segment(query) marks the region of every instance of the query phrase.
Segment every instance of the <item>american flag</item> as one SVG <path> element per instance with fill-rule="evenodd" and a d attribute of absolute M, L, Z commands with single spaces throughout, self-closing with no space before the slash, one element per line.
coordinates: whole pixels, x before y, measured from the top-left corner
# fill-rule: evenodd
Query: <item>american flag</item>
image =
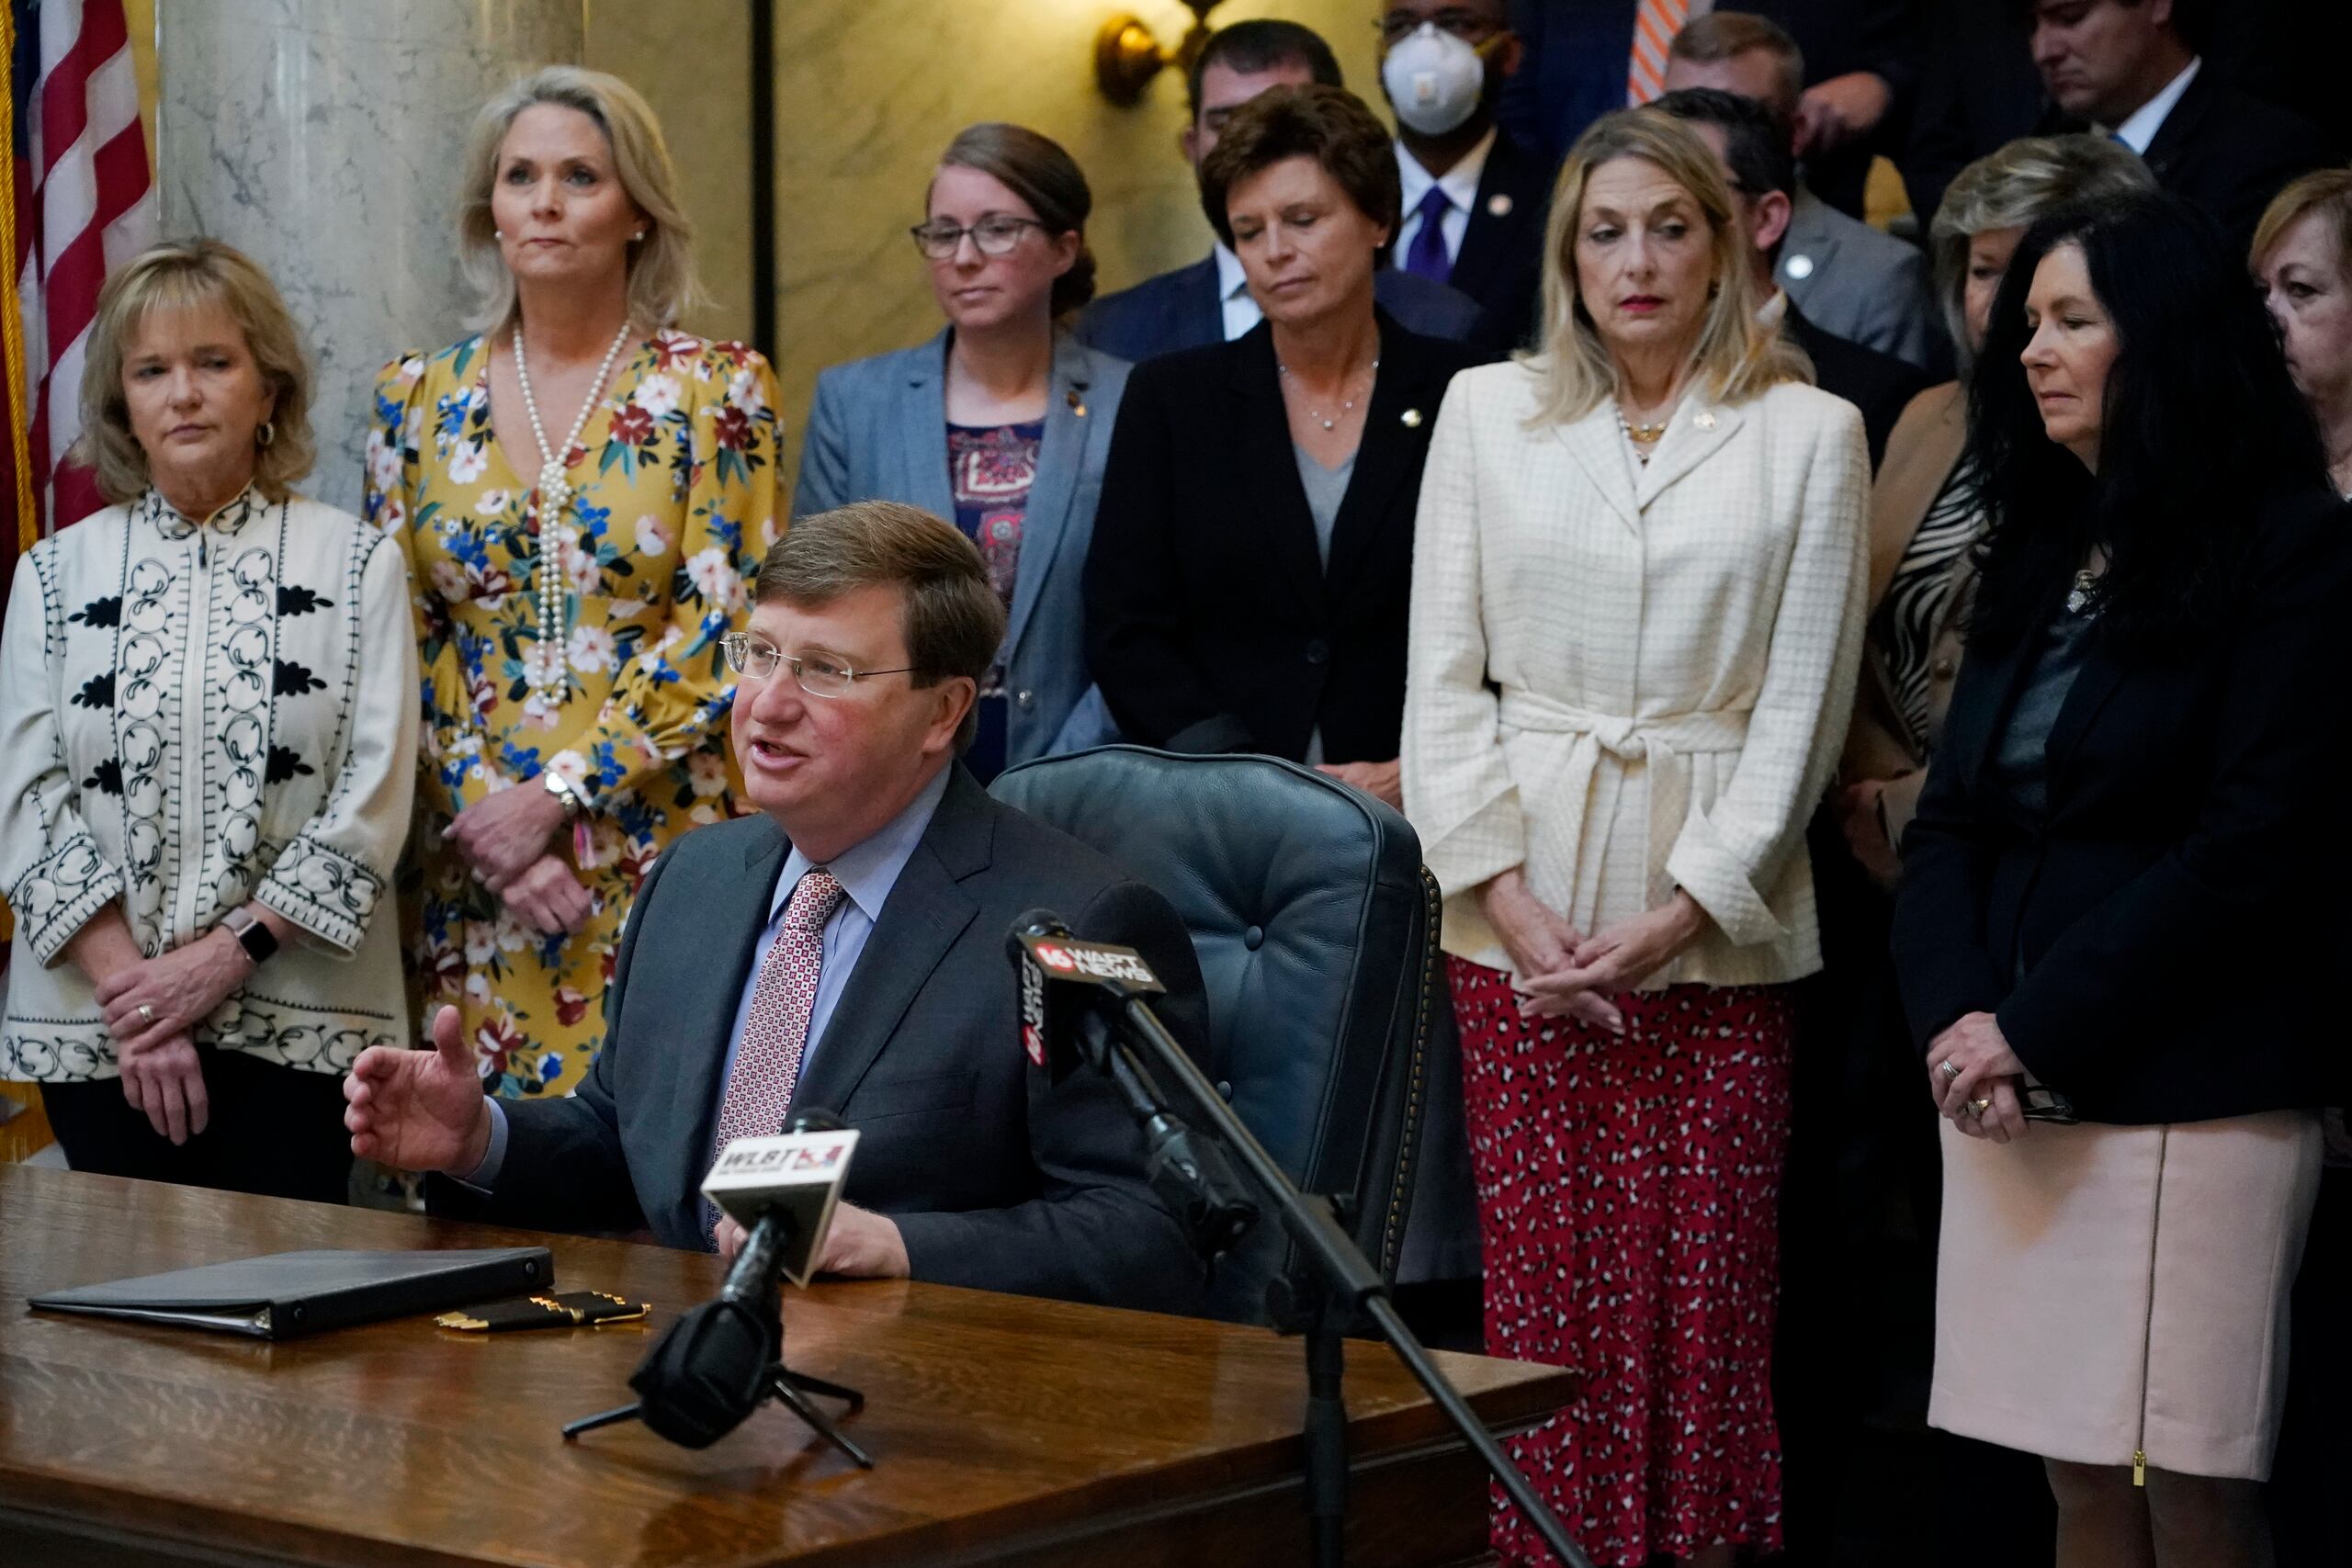
<path fill-rule="evenodd" d="M 62 461 L 79 430 L 78 398 L 85 352 L 100 288 L 108 270 L 153 243 L 157 203 L 139 111 L 139 96 L 122 0 L 8 0 L 16 33 L 11 72 L 17 290 L 21 310 L 31 491 L 46 534 L 102 506 L 87 471 Z"/>

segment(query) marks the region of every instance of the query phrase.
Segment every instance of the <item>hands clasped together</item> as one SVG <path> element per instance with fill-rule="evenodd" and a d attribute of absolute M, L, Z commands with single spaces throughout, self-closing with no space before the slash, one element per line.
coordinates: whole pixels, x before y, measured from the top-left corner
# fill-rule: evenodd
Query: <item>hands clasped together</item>
<path fill-rule="evenodd" d="M 1962 1134 L 2005 1144 L 2029 1131 L 2018 1088 L 2025 1067 L 2004 1036 L 1993 1013 L 1967 1013 L 1935 1038 L 1927 1054 L 1928 1078 L 1939 1110 Z"/>
<path fill-rule="evenodd" d="M 230 931 L 220 929 L 155 957 L 143 956 L 119 913 L 91 922 L 68 951 L 92 979 L 94 994 L 116 1048 L 122 1088 L 127 1101 L 147 1117 L 155 1133 L 180 1145 L 209 1124 L 209 1099 L 193 1032 L 254 969 L 253 962 Z"/>
<path fill-rule="evenodd" d="M 594 897 L 565 861 L 548 847 L 565 823 L 564 805 L 555 795 L 533 783 L 500 789 L 462 810 L 445 831 L 443 837 L 458 850 L 478 880 L 529 926 L 548 936 L 578 931 L 594 912 Z"/>
<path fill-rule="evenodd" d="M 1634 987 L 1687 950 L 1706 930 L 1707 917 L 1690 895 L 1679 889 L 1668 902 L 1585 937 L 1527 888 L 1522 873 L 1515 868 L 1497 875 L 1479 890 L 1483 912 L 1501 941 L 1520 977 L 1523 1018 L 1573 1018 L 1616 1033 L 1624 1032 L 1623 1016 L 1610 997 Z"/>

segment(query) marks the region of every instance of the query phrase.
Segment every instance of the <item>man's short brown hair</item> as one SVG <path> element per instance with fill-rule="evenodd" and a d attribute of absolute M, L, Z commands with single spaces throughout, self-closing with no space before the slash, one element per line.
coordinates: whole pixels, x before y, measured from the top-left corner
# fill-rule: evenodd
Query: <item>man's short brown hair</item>
<path fill-rule="evenodd" d="M 1782 115 L 1793 115 L 1804 88 L 1805 65 L 1801 48 L 1783 28 L 1768 18 L 1746 13 L 1715 11 L 1691 18 L 1677 34 L 1669 49 L 1669 59 L 1682 59 L 1695 64 L 1720 64 L 1753 51 L 1767 52 L 1775 60 L 1780 79 L 1780 100 L 1770 107 Z"/>
<path fill-rule="evenodd" d="M 921 508 L 891 502 L 865 501 L 795 519 L 784 537 L 769 550 L 754 581 L 754 604 L 781 601 L 813 610 L 865 587 L 897 585 L 904 592 L 903 629 L 913 686 L 923 687 L 960 676 L 984 683 L 1006 633 L 1006 613 L 976 546 L 956 527 Z M 968 745 L 978 722 L 976 706 L 958 733 L 958 751 Z"/>
<path fill-rule="evenodd" d="M 1227 209 L 1230 189 L 1241 181 L 1291 157 L 1312 157 L 1367 217 L 1393 233 L 1400 221 L 1401 188 L 1396 155 L 1386 128 L 1360 98 L 1342 88 L 1317 85 L 1270 88 L 1234 110 L 1200 170 L 1203 209 L 1217 236 L 1229 247 L 1234 242 Z"/>

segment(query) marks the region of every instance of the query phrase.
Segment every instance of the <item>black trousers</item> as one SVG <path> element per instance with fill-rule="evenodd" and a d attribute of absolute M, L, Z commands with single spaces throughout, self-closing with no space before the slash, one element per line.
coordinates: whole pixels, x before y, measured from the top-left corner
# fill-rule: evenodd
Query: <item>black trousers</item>
<path fill-rule="evenodd" d="M 304 1070 L 256 1059 L 248 1054 L 198 1046 L 209 1104 L 208 1128 L 175 1146 L 127 1101 L 119 1079 L 42 1085 L 44 1108 L 68 1162 L 76 1170 L 229 1190 L 338 1203 L 345 1201 L 352 1157 L 343 1119 L 342 1074 Z"/>

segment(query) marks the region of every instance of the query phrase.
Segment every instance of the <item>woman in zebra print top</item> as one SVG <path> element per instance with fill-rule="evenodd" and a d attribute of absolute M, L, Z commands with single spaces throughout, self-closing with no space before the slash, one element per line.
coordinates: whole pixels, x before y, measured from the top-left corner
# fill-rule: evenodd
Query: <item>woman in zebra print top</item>
<path fill-rule="evenodd" d="M 1891 434 L 1872 493 L 1871 609 L 1861 690 L 1845 750 L 1837 804 L 1848 846 L 1864 869 L 1884 887 L 1894 885 L 1903 830 L 1912 817 L 1958 666 L 1981 516 L 1962 458 L 1965 435 L 1965 381 L 1952 381 L 1920 393 Z M 1965 367 L 1984 341 L 1988 313 L 2022 233 L 2035 220 L 2062 207 L 2148 187 L 2152 177 L 2128 149 L 2097 137 L 2074 136 L 2020 139 L 1967 167 L 1949 188 L 1930 231 L 1938 292 Z"/>

